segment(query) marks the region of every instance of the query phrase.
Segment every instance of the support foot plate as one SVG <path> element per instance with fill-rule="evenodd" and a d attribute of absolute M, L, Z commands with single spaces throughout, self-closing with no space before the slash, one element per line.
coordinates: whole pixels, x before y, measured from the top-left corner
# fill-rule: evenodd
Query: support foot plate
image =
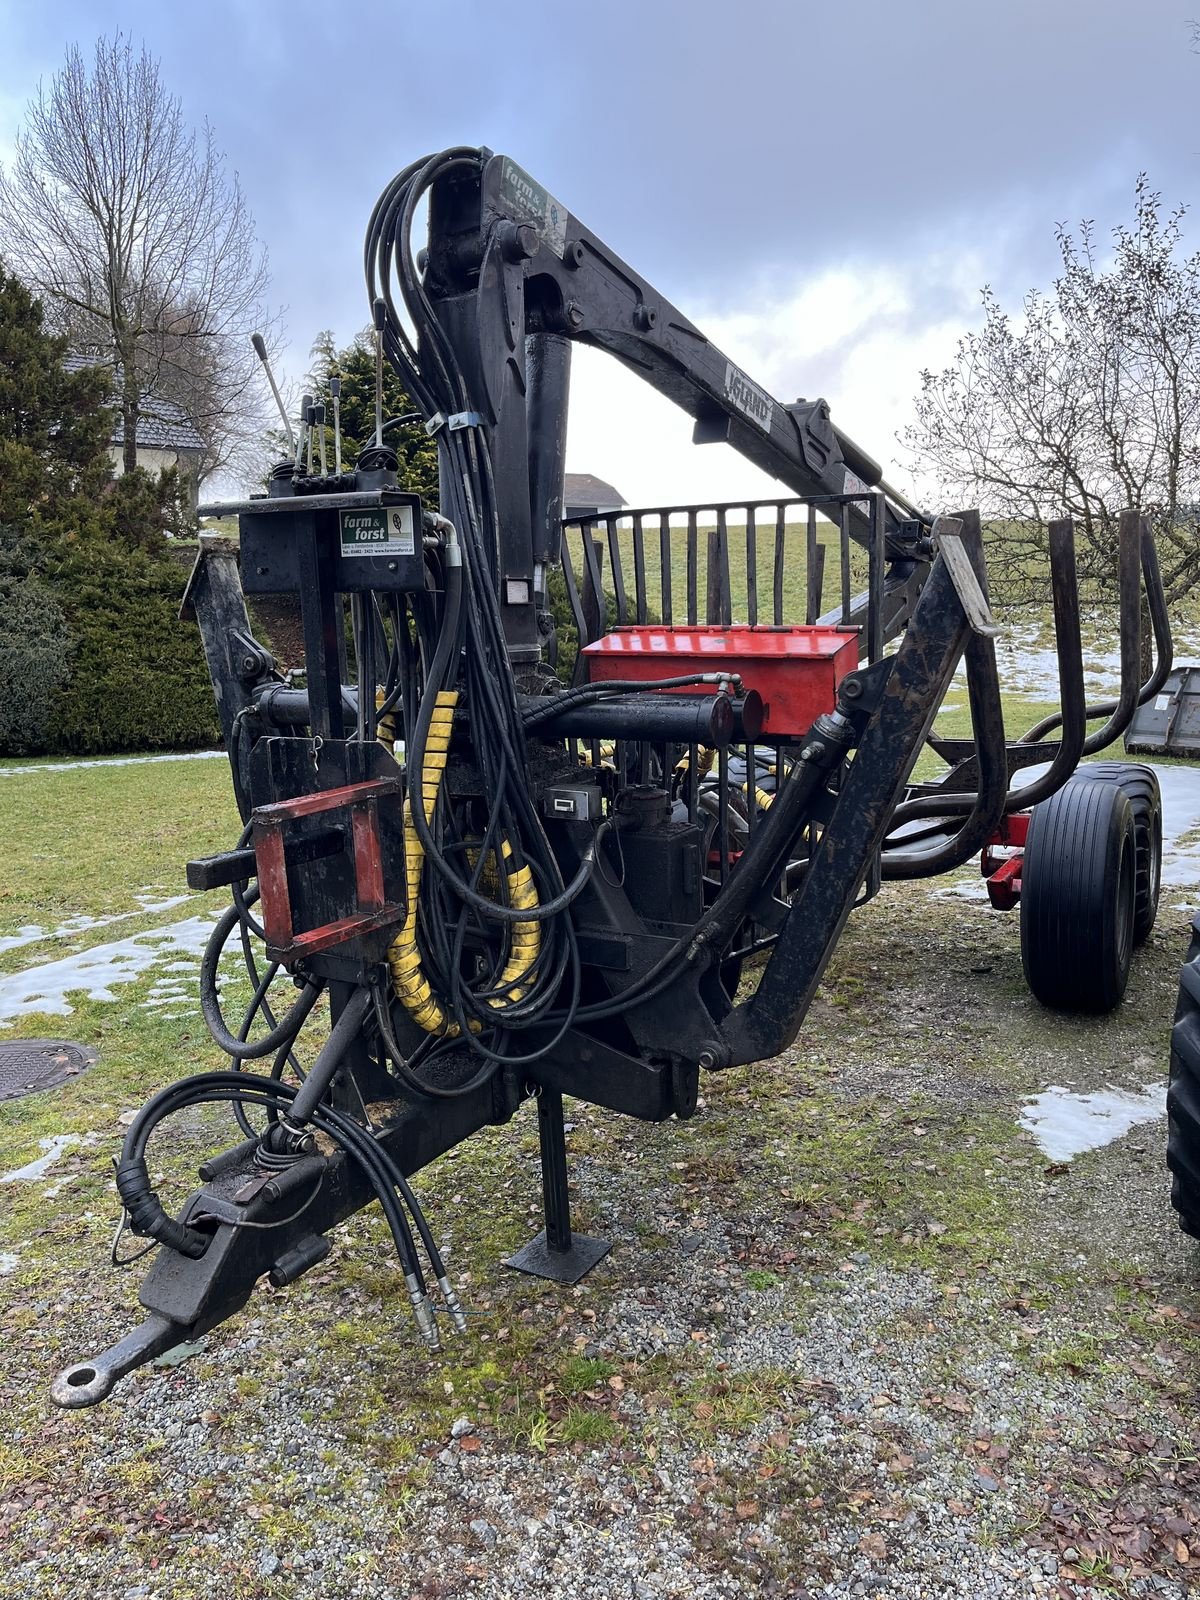
<path fill-rule="evenodd" d="M 530 1275 L 565 1284 L 573 1284 L 581 1280 L 611 1249 L 611 1241 L 591 1237 L 572 1232 L 570 1248 L 564 1251 L 550 1248 L 544 1229 L 512 1256 L 504 1261 L 503 1265 Z"/>

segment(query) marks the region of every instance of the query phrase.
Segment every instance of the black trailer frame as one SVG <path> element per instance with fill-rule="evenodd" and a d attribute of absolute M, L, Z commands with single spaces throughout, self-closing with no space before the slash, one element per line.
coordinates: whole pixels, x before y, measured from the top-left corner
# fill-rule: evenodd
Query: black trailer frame
<path fill-rule="evenodd" d="M 513 1264 L 567 1282 L 581 1276 L 608 1247 L 571 1232 L 561 1098 L 569 1094 L 650 1122 L 695 1113 L 700 1072 L 766 1059 L 792 1043 L 848 917 L 886 878 L 943 872 L 976 854 L 1007 813 L 1029 802 L 1010 780 L 1029 761 L 1051 762 L 1037 798 L 1066 782 L 1083 751 L 1086 722 L 1070 522 L 1051 525 L 1050 560 L 1063 688 L 1060 740 L 1048 725 L 1011 744 L 1003 726 L 979 516 L 969 509 L 934 521 L 883 481 L 879 467 L 834 426 L 825 400 L 779 404 L 509 158 L 464 149 L 413 165 L 381 201 L 369 235 L 368 282 L 384 349 L 410 375 L 401 317 L 385 274 L 414 195 L 429 193 L 430 238 L 415 294 L 432 319 L 418 330 L 422 371 L 454 357 L 468 403 L 453 411 L 423 409 L 442 449 L 444 507 L 454 460 L 483 461 L 496 538 L 479 545 L 523 731 L 524 775 L 563 879 L 586 878 L 566 915 L 584 998 L 578 1018 L 529 1025 L 511 1062 L 482 1075 L 468 1042 L 437 1050 L 419 1077 L 410 1033 L 398 1039 L 391 991 L 379 1002 L 395 920 L 413 908 L 401 795 L 424 805 L 426 770 L 407 771 L 377 740 L 376 686 L 382 647 L 404 656 L 410 626 L 448 615 L 463 531 L 406 495 L 378 439 L 355 473 L 312 480 L 281 463 L 267 496 L 208 510 L 240 518 L 241 547 L 205 536 L 184 604 L 200 625 L 246 833 L 234 851 L 188 867 L 193 887 L 233 889 L 228 929 L 253 927 L 254 879 L 342 937 L 282 962 L 311 993 L 328 988 L 332 1030 L 299 1090 L 242 1069 L 196 1079 L 195 1096 L 266 1108 L 270 1123 L 203 1167 L 203 1186 L 171 1220 L 154 1197 L 132 1129 L 117 1179 L 133 1230 L 161 1243 L 140 1293 L 149 1320 L 116 1347 L 58 1375 L 52 1398 L 72 1408 L 102 1400 L 123 1373 L 218 1324 L 244 1304 L 263 1275 L 283 1286 L 328 1254 L 328 1230 L 380 1194 L 380 1171 L 403 1200 L 404 1180 L 484 1126 L 503 1123 L 536 1096 L 547 1227 Z M 783 572 L 802 546 L 806 621 L 857 628 L 859 662 L 811 728 L 763 743 L 749 697 L 729 681 L 587 699 L 580 653 L 572 690 L 550 673 L 549 572 L 560 566 L 580 647 L 604 633 L 611 603 L 619 622 L 678 621 L 784 625 Z M 636 511 L 627 517 L 562 523 L 562 487 L 571 345 L 602 347 L 694 416 L 697 442 L 722 440 L 792 488 L 794 499 Z M 1121 523 L 1122 697 L 1106 715 L 1106 742 L 1170 669 L 1170 639 L 1149 529 L 1133 514 Z M 244 594 L 296 593 L 303 611 L 306 683 L 288 683 L 251 630 Z M 446 806 L 466 812 L 490 799 L 471 705 L 445 713 Z M 354 828 L 323 811 L 295 824 L 285 862 L 265 871 L 264 833 L 273 814 L 332 791 Z M 952 748 L 931 736 L 934 717 L 965 652 L 975 739 Z M 380 556 L 347 548 L 345 517 L 392 517 L 409 535 L 380 532 Z M 1159 654 L 1150 684 L 1139 684 L 1139 603 L 1144 580 Z M 950 767 L 938 786 L 909 783 L 928 740 Z M 728 555 L 740 511 L 746 540 L 746 592 L 734 593 Z M 828 528 L 836 539 L 835 607 L 822 614 Z M 766 955 L 755 992 L 739 993 L 741 962 Z M 188 1084 L 168 1088 L 142 1115 L 152 1121 L 178 1103 Z M 760 534 L 769 540 L 769 598 L 760 602 Z M 422 1283 L 412 1299 L 423 1335 L 432 1325 Z M 375 885 L 375 925 L 362 913 L 364 883 Z M 356 671 L 347 658 L 346 607 L 354 620 Z M 616 872 L 615 844 L 637 870 Z M 862 551 L 866 586 L 852 591 Z"/>

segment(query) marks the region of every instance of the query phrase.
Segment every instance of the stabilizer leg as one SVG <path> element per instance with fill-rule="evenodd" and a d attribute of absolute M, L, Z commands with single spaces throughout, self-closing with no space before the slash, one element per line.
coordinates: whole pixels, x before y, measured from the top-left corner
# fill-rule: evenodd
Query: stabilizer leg
<path fill-rule="evenodd" d="M 611 1248 L 611 1242 L 571 1232 L 562 1094 L 544 1086 L 537 1098 L 545 1229 L 502 1264 L 522 1272 L 564 1284 L 576 1284 Z"/>

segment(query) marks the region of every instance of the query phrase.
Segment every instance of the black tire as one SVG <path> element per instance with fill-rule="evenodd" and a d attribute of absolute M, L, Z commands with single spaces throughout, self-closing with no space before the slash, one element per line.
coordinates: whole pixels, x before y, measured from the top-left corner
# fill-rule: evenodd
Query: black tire
<path fill-rule="evenodd" d="M 1029 989 L 1042 1004 L 1063 1011 L 1105 1013 L 1119 1005 L 1127 984 L 1133 948 L 1135 853 L 1132 806 L 1120 787 L 1109 782 L 1092 782 L 1077 773 L 1059 792 L 1033 808 L 1024 854 L 1020 908 L 1022 962 Z"/>
<path fill-rule="evenodd" d="M 1193 937 L 1181 975 L 1179 997 L 1171 1040 L 1170 1078 L 1167 1095 L 1168 1125 L 1167 1163 L 1172 1175 L 1171 1203 L 1177 1211 L 1181 1230 L 1200 1239 L 1200 916 L 1193 922 Z"/>
<path fill-rule="evenodd" d="M 1079 777 L 1116 784 L 1129 798 L 1133 812 L 1135 847 L 1135 881 L 1134 944 L 1137 948 L 1147 939 L 1155 924 L 1160 897 L 1163 835 L 1161 794 L 1157 776 L 1153 768 L 1143 764 L 1114 761 L 1087 763 L 1079 769 Z"/>

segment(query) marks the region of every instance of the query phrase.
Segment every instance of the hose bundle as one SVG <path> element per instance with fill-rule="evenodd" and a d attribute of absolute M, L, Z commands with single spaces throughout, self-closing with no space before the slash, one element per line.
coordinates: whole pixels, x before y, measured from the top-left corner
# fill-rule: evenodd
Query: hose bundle
<path fill-rule="evenodd" d="M 579 965 L 569 907 L 592 873 L 594 843 L 570 885 L 566 885 L 531 794 L 522 715 L 504 641 L 496 584 L 498 524 L 492 463 L 486 430 L 471 426 L 437 428 L 442 517 L 432 519 L 442 542 L 445 600 L 438 619 L 421 614 L 423 597 L 410 596 L 420 648 L 410 654 L 402 646 L 396 674 L 410 795 L 406 813 L 407 917 L 389 952 L 394 997 L 411 1022 L 439 1039 L 421 1058 L 464 1040 L 491 1067 L 537 1059 L 563 1034 L 579 1002 Z M 370 220 L 365 247 L 366 277 L 385 356 L 429 421 L 473 412 L 465 376 L 422 284 L 411 245 L 416 208 L 435 180 L 482 167 L 481 151 L 458 147 L 409 165 L 384 191 Z M 451 738 L 468 740 L 484 800 L 474 804 L 448 801 L 441 780 Z M 390 1055 L 396 1042 L 389 1000 L 380 1002 L 379 1024 Z"/>

